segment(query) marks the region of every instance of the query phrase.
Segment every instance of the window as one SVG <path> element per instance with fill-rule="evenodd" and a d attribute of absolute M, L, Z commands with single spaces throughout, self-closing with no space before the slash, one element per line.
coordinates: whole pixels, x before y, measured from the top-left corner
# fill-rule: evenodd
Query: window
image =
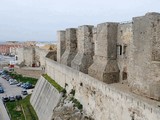
<path fill-rule="evenodd" d="M 117 45 L 117 53 L 118 55 L 122 55 L 122 45 Z"/>

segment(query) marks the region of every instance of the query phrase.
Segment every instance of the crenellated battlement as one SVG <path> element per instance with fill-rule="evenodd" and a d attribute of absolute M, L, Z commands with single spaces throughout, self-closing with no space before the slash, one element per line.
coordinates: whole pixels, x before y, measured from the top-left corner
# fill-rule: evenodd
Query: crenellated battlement
<path fill-rule="evenodd" d="M 57 52 L 57 61 L 47 58 L 45 58 L 46 69 L 45 70 L 46 74 L 56 81 L 58 84 L 66 90 L 66 95 L 69 95 L 73 91 L 75 92 L 74 97 L 80 102 L 83 107 L 82 112 L 96 120 L 160 120 L 160 47 L 160 14 L 156 13 L 148 13 L 144 16 L 133 18 L 132 22 L 122 23 L 107 22 L 99 24 L 96 26 L 88 25 L 84 25 L 77 28 L 71 28 L 57 32 L 58 37 Z M 61 95 L 55 90 L 54 86 L 51 86 L 42 76 L 38 81 L 31 99 L 31 103 L 35 109 L 40 119 L 51 119 L 52 114 L 58 111 L 55 109 L 59 102 Z M 69 115 L 73 117 L 73 114 L 69 114 L 67 108 L 59 111 L 63 114 L 59 116 L 65 116 Z M 64 110 L 68 113 L 66 114 L 62 111 Z M 80 120 L 74 116 L 74 119 Z M 58 117 L 57 119 L 62 119 Z"/>
<path fill-rule="evenodd" d="M 138 17 L 134 17 L 131 22 L 121 23 L 108 22 L 99 24 L 95 27 L 90 25 L 81 26 L 77 28 L 67 29 L 63 31 L 58 31 L 58 37 L 57 58 L 59 63 L 66 65 L 72 68 L 87 74 L 95 78 L 108 84 L 119 82 L 122 83 L 128 83 L 128 84 L 133 92 L 142 95 L 158 100 L 160 100 L 160 64 L 160 13 L 147 13 L 146 15 Z"/>

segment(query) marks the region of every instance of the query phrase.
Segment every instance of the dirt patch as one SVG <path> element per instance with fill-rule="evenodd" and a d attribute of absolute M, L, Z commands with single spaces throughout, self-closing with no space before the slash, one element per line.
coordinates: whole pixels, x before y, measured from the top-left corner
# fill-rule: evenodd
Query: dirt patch
<path fill-rule="evenodd" d="M 22 74 L 24 76 L 36 78 L 38 79 L 44 72 L 45 71 L 39 70 L 34 70 L 28 69 L 18 68 L 13 69 L 15 70 L 15 72 L 19 73 L 17 74 Z"/>

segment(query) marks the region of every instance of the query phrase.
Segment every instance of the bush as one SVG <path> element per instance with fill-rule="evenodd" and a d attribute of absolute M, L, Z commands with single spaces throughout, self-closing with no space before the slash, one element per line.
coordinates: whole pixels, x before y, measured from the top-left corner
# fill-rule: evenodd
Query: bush
<path fill-rule="evenodd" d="M 75 104 L 72 106 L 79 108 L 77 109 L 82 110 L 83 109 L 83 105 L 76 99 L 73 97 L 72 98 L 71 96 L 70 101 L 73 101 L 71 102 Z"/>
<path fill-rule="evenodd" d="M 73 89 L 71 89 L 70 95 L 71 93 L 74 97 L 75 93 L 75 90 Z"/>

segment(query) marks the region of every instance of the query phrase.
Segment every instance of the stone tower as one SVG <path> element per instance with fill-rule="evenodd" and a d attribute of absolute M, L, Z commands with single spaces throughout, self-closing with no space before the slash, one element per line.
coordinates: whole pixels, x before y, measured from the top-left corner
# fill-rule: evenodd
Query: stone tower
<path fill-rule="evenodd" d="M 66 48 L 65 41 L 66 41 L 65 38 L 65 31 L 57 31 L 57 37 L 58 41 L 57 46 L 57 62 L 59 62 L 60 64 L 61 57 L 65 51 L 65 46 Z"/>
<path fill-rule="evenodd" d="M 138 94 L 144 95 L 157 100 L 160 100 L 160 14 L 156 13 L 147 13 L 145 16 L 133 18 L 133 40 L 131 44 L 131 55 L 129 63 L 129 83 L 132 91 Z"/>
<path fill-rule="evenodd" d="M 111 83 L 118 82 L 119 80 L 119 71 L 116 59 L 116 53 L 117 35 L 117 31 L 118 23 L 102 23 L 97 26 L 97 36 L 95 42 L 95 50 L 94 61 L 92 65 L 89 68 L 88 74 L 97 79 L 106 83 Z"/>
<path fill-rule="evenodd" d="M 68 66 L 71 66 L 71 62 L 74 58 L 77 52 L 77 39 L 76 30 L 78 29 L 73 28 L 69 28 L 68 29 L 67 28 L 65 33 L 66 45 L 66 49 L 64 53 L 61 58 L 61 63 Z"/>
<path fill-rule="evenodd" d="M 78 70 L 79 71 L 83 72 L 84 73 L 88 73 L 88 68 L 93 62 L 93 53 L 94 55 L 93 48 L 94 50 L 93 41 L 93 36 L 92 32 L 93 26 L 85 25 L 83 26 L 78 27 L 77 37 L 78 43 L 78 52 L 77 54 L 71 63 L 71 67 Z"/>

